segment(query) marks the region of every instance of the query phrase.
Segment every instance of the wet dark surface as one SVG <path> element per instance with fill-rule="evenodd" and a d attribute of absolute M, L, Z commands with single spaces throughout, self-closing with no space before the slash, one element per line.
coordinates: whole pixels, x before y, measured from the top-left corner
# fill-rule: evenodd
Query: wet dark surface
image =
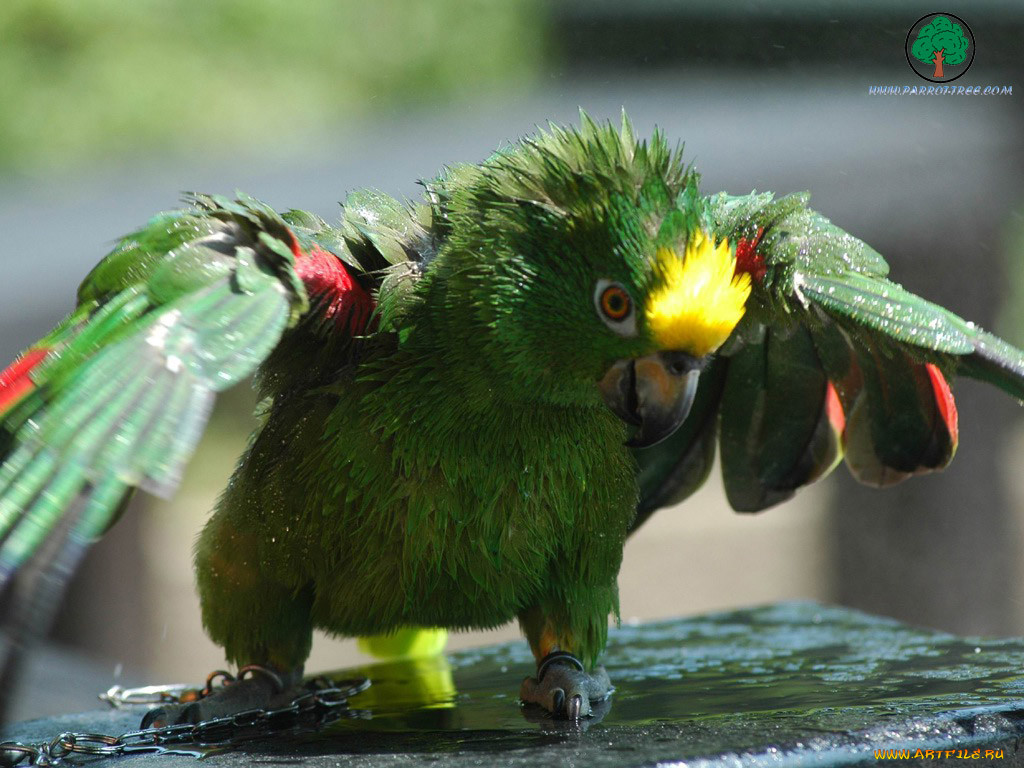
<path fill-rule="evenodd" d="M 613 632 L 605 662 L 616 689 L 609 706 L 579 727 L 519 707 L 516 696 L 519 681 L 533 666 L 523 642 L 417 661 L 378 665 L 355 671 L 373 678 L 374 686 L 350 701 L 356 717 L 334 723 L 322 731 L 205 757 L 204 762 L 217 765 L 296 764 L 323 766 L 470 766 L 515 765 L 645 766 L 663 764 L 750 766 L 876 764 L 875 749 L 923 750 L 917 760 L 899 760 L 900 765 L 1013 765 L 1021 759 L 1015 745 L 1024 732 L 1024 639 L 974 639 L 917 629 L 853 611 L 810 603 L 787 603 L 762 608 L 626 627 Z M 141 711 L 96 712 L 19 724 L 8 729 L 4 737 L 40 741 L 66 729 L 120 733 L 136 727 Z M 146 756 L 88 761 L 91 766 L 122 761 L 167 764 L 190 761 L 186 756 Z"/>

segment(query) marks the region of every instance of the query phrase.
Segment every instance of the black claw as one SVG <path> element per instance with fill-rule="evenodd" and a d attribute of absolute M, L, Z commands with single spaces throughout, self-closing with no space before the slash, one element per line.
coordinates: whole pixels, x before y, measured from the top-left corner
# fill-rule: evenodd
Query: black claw
<path fill-rule="evenodd" d="M 581 717 L 582 705 L 582 696 L 577 694 L 571 698 L 568 708 L 567 713 L 570 719 L 578 721 Z"/>
<path fill-rule="evenodd" d="M 565 692 L 561 689 L 556 689 L 553 693 L 552 697 L 553 707 L 553 713 L 556 715 L 562 711 L 565 701 Z"/>

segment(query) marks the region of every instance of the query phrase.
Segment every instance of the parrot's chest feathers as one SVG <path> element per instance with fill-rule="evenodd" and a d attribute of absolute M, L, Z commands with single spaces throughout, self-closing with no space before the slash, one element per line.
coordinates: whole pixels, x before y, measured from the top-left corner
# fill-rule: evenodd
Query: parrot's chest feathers
<path fill-rule="evenodd" d="M 401 428 L 388 434 L 371 408 L 360 415 L 352 410 L 332 416 L 350 448 L 344 450 L 348 477 L 329 503 L 344 522 L 335 527 L 338 549 L 350 554 L 318 577 L 337 584 L 337 603 L 324 614 L 348 613 L 353 583 L 369 580 L 378 599 L 370 609 L 377 621 L 489 627 L 508 620 L 548 589 L 552 568 L 564 570 L 563 578 L 613 584 L 620 564 L 623 543 L 636 506 L 635 466 L 622 444 L 621 428 L 613 415 L 597 408 L 510 407 L 483 412 L 464 409 L 461 419 L 445 425 L 442 406 L 427 407 L 422 403 L 406 412 Z M 351 631 L 355 616 L 347 616 L 339 630 Z"/>

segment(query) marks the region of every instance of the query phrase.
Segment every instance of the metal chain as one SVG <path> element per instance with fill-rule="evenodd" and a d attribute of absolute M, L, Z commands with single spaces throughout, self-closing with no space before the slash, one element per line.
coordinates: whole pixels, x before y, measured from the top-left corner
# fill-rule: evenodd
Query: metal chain
<path fill-rule="evenodd" d="M 145 753 L 177 754 L 200 757 L 216 749 L 226 749 L 283 733 L 298 733 L 314 730 L 344 717 L 357 718 L 365 717 L 367 713 L 349 708 L 347 699 L 369 688 L 371 682 L 367 678 L 336 681 L 321 677 L 306 682 L 305 691 L 285 706 L 274 709 L 252 709 L 229 716 L 211 719 L 194 724 L 180 724 L 130 731 L 117 736 L 84 732 L 64 732 L 49 742 L 33 744 L 9 741 L 0 743 L 0 768 L 13 768 L 20 765 L 55 766 L 73 754 L 93 756 L 122 756 Z M 270 671 L 251 667 L 242 669 L 237 676 L 221 670 L 210 674 L 203 689 L 190 688 L 184 685 L 151 686 L 129 689 L 114 686 L 99 697 L 115 708 L 141 704 L 187 703 L 203 698 L 224 685 L 229 685 L 251 674 L 261 674 Z M 214 685 L 220 679 L 221 686 Z"/>

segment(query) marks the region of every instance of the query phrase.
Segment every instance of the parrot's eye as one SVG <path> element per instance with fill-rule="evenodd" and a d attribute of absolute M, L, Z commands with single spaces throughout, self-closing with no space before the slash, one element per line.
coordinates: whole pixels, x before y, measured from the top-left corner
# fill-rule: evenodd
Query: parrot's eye
<path fill-rule="evenodd" d="M 621 284 L 605 279 L 601 279 L 596 284 L 594 296 L 594 301 L 598 314 L 607 326 L 617 333 L 624 336 L 631 336 L 635 334 L 635 322 L 633 301 L 629 293 Z"/>

